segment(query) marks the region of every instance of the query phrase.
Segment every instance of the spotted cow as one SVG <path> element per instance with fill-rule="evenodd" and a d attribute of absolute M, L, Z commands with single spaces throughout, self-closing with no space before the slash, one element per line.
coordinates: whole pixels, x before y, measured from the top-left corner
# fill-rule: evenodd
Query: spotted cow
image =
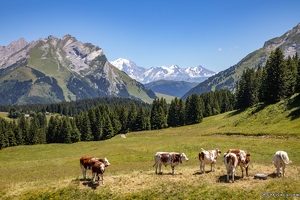
<path fill-rule="evenodd" d="M 281 175 L 280 167 L 281 168 L 282 166 L 282 177 L 286 176 L 285 175 L 285 169 L 286 165 L 291 163 L 293 162 L 289 160 L 288 154 L 284 151 L 278 151 L 274 154 L 274 158 L 273 163 L 275 165 L 277 172 L 277 176 L 280 177 Z"/>
<path fill-rule="evenodd" d="M 104 179 L 105 165 L 104 163 L 98 160 L 95 160 L 91 162 L 92 178 L 92 182 L 95 183 L 95 179 L 97 176 L 98 183 L 99 181 L 99 175 L 100 175 L 102 180 L 102 184 L 104 184 Z"/>
<path fill-rule="evenodd" d="M 201 151 L 198 156 L 199 157 L 200 165 L 200 171 L 203 173 L 205 173 L 205 164 L 211 164 L 211 171 L 215 171 L 216 161 L 218 156 L 220 156 L 221 152 L 217 147 L 215 150 L 209 150 L 207 151 L 202 148 L 201 147 Z"/>
<path fill-rule="evenodd" d="M 174 167 L 180 163 L 182 163 L 182 159 L 184 161 L 188 161 L 188 160 L 187 156 L 183 153 L 170 152 L 157 152 L 154 157 L 155 164 L 154 162 L 153 168 L 155 165 L 156 169 L 155 173 L 158 174 L 157 169 L 159 166 L 159 173 L 162 173 L 161 168 L 162 165 L 168 166 L 166 165 L 171 165 L 172 171 L 172 175 L 174 175 Z"/>
<path fill-rule="evenodd" d="M 80 164 L 82 171 L 83 177 L 86 181 L 86 174 L 87 170 L 90 170 L 93 164 L 97 161 L 98 161 L 102 162 L 105 166 L 106 167 L 110 165 L 109 160 L 108 162 L 107 158 L 102 159 L 98 158 L 94 158 L 89 156 L 82 156 L 80 159 Z"/>
<path fill-rule="evenodd" d="M 225 153 L 224 158 L 223 156 L 223 161 L 226 167 L 227 173 L 227 181 L 229 181 L 229 177 L 231 174 L 232 178 L 232 182 L 234 182 L 234 178 L 237 165 L 238 167 L 238 161 L 239 163 L 237 155 L 234 153 Z"/>
<path fill-rule="evenodd" d="M 248 171 L 250 160 L 250 153 L 249 155 L 246 151 L 238 149 L 230 149 L 226 152 L 228 153 L 232 153 L 236 154 L 236 155 L 238 159 L 238 165 L 240 166 L 242 173 L 242 177 L 244 177 L 244 169 L 245 167 L 246 175 L 247 176 L 249 176 Z"/>

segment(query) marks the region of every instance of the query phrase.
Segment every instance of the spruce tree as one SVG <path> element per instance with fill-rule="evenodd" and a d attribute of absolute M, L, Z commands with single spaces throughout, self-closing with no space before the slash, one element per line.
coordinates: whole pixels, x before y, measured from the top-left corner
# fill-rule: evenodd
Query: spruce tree
<path fill-rule="evenodd" d="M 286 67 L 284 56 L 280 49 L 276 47 L 276 50 L 271 52 L 271 54 L 266 63 L 266 65 L 263 71 L 262 83 L 261 88 L 261 93 L 262 101 L 266 103 L 275 103 L 279 101 L 283 97 L 284 93 L 283 89 L 284 89 L 285 74 L 284 71 Z"/>

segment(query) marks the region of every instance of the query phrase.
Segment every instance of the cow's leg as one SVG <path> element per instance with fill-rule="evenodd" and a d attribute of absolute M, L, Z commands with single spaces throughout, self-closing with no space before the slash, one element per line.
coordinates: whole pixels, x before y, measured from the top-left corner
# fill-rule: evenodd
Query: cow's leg
<path fill-rule="evenodd" d="M 172 175 L 176 174 L 175 173 L 174 170 L 174 166 L 172 166 Z"/>
<path fill-rule="evenodd" d="M 203 173 L 202 166 L 202 162 L 200 160 L 200 172 Z"/>
<path fill-rule="evenodd" d="M 282 169 L 282 177 L 286 176 L 285 175 L 285 164 L 283 164 Z"/>
<path fill-rule="evenodd" d="M 156 163 L 154 164 L 155 168 L 155 173 L 157 174 L 158 163 Z"/>
<path fill-rule="evenodd" d="M 229 182 L 229 175 L 230 173 L 228 169 L 227 170 L 227 182 Z"/>
<path fill-rule="evenodd" d="M 102 181 L 102 185 L 104 185 L 104 174 L 101 174 Z"/>
<path fill-rule="evenodd" d="M 280 175 L 280 165 L 278 165 L 276 166 L 277 172 L 277 177 L 281 176 Z"/>
<path fill-rule="evenodd" d="M 85 181 L 86 179 L 86 171 L 87 171 L 83 165 L 81 165 L 83 177 Z"/>
<path fill-rule="evenodd" d="M 246 172 L 246 176 L 248 177 L 249 176 L 248 171 L 248 167 L 250 166 L 248 166 L 245 168 Z"/>
<path fill-rule="evenodd" d="M 233 168 L 232 173 L 232 182 L 234 182 L 235 170 L 235 168 Z"/>
<path fill-rule="evenodd" d="M 244 176 L 244 170 L 242 166 L 240 166 L 242 173 L 242 179 Z"/>
<path fill-rule="evenodd" d="M 92 173 L 92 183 L 95 183 L 95 177 L 96 173 Z"/>
<path fill-rule="evenodd" d="M 160 162 L 159 167 L 159 173 L 162 173 L 161 166 L 162 168 L 162 164 Z"/>

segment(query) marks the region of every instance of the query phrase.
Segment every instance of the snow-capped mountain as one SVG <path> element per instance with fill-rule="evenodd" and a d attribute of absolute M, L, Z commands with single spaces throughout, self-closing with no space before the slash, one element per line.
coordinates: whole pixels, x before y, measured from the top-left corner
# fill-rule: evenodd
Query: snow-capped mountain
<path fill-rule="evenodd" d="M 124 71 L 128 75 L 132 78 L 144 84 L 159 80 L 185 81 L 188 82 L 201 82 L 213 75 L 217 73 L 206 69 L 201 66 L 184 68 L 181 68 L 177 65 L 173 65 L 169 67 L 163 66 L 152 67 L 148 69 L 146 69 L 137 65 L 133 62 L 122 58 L 120 58 L 110 63 L 120 70 Z"/>

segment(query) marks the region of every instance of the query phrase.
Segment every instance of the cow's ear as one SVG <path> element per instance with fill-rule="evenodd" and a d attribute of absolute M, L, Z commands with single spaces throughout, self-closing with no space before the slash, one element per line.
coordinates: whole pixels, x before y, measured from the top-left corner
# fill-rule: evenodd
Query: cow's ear
<path fill-rule="evenodd" d="M 250 154 L 245 155 L 248 156 L 250 156 Z"/>

